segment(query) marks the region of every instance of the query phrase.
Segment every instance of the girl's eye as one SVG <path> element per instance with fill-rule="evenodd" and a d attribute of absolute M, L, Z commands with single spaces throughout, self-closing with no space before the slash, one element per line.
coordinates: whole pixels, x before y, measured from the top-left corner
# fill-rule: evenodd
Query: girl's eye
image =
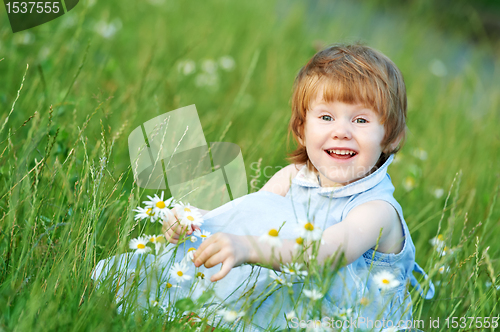
<path fill-rule="evenodd" d="M 332 121 L 334 119 L 329 115 L 324 115 L 320 117 L 322 120 L 328 121 Z"/>
<path fill-rule="evenodd" d="M 359 123 L 367 123 L 367 120 L 362 118 L 358 118 L 354 120 L 356 121 L 354 122 Z"/>

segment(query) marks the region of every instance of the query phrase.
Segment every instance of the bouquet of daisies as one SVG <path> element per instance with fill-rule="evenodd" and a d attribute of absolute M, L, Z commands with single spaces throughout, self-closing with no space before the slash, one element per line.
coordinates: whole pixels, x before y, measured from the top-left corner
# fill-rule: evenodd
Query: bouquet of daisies
<path fill-rule="evenodd" d="M 177 201 L 172 197 L 165 200 L 163 191 L 159 197 L 156 193 L 154 197 L 148 196 L 149 200 L 143 202 L 145 207 L 138 207 L 134 210 L 136 213 L 135 220 L 148 220 L 152 223 L 159 222 L 160 224 L 170 219 L 175 219 L 174 213 L 171 210 L 175 208 L 178 221 L 181 226 L 189 228 L 195 226 L 200 227 L 203 223 L 203 219 L 201 214 L 195 206 Z M 147 245 L 153 245 L 156 255 L 162 253 L 165 248 L 167 242 L 163 234 L 153 235 L 143 234 L 137 238 L 131 240 L 129 244 L 129 248 L 134 250 L 138 254 L 148 253 L 152 251 L 152 247 Z M 196 242 L 199 237 L 204 240 L 212 234 L 208 232 L 197 229 L 190 238 L 191 242 Z"/>

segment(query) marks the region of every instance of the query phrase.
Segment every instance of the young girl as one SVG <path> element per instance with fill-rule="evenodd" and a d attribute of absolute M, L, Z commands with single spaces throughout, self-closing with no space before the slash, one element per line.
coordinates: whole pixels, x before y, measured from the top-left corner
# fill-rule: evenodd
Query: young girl
<path fill-rule="evenodd" d="M 402 75 L 394 63 L 379 51 L 360 45 L 335 45 L 317 53 L 300 71 L 295 81 L 292 102 L 292 114 L 289 128 L 299 147 L 291 154 L 291 164 L 274 175 L 259 192 L 242 197 L 206 214 L 202 229 L 215 233 L 198 246 L 194 244 L 193 262 L 211 282 L 217 298 L 234 305 L 237 310 L 245 310 L 253 324 L 244 330 L 307 326 L 315 317 L 300 316 L 308 304 L 304 299 L 321 302 L 321 327 L 335 327 L 333 317 L 342 317 L 350 319 L 344 329 L 413 327 L 409 283 L 420 288 L 412 272 L 424 272 L 415 262 L 415 249 L 400 206 L 393 196 L 394 187 L 386 170 L 404 141 L 406 126 L 406 91 Z M 299 255 L 305 264 L 314 263 L 345 264 L 330 279 L 321 281 L 318 289 L 297 281 L 305 275 L 304 266 L 296 263 Z M 182 211 L 174 211 L 175 216 L 164 222 L 165 238 L 175 244 L 185 235 L 177 219 Z M 248 308 L 242 298 L 247 294 L 267 294 Z M 274 278 L 280 286 L 279 290 L 266 293 Z M 191 290 L 189 295 L 196 299 L 203 291 Z M 285 313 L 297 313 L 287 323 Z M 289 275 L 295 275 L 294 283 L 287 283 Z M 433 297 L 432 283 L 426 298 Z M 178 263 L 184 257 L 173 257 Z M 316 240 L 319 246 L 308 245 Z M 133 260 L 127 268 L 136 266 Z M 270 266 L 269 270 L 256 264 Z M 193 227 L 186 232 L 191 236 Z M 278 271 L 287 272 L 281 276 Z"/>

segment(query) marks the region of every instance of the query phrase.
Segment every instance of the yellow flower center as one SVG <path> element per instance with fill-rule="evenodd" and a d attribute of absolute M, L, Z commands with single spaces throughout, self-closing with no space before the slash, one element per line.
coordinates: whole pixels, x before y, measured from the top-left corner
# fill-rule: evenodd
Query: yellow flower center
<path fill-rule="evenodd" d="M 388 279 L 382 279 L 382 283 L 387 285 L 391 283 L 390 282 Z"/>
<path fill-rule="evenodd" d="M 295 270 L 291 269 L 289 269 L 290 274 L 291 273 L 295 273 Z"/>
<path fill-rule="evenodd" d="M 199 236 L 203 238 L 204 238 L 208 237 L 207 236 L 203 234 L 201 235 Z"/>
<path fill-rule="evenodd" d="M 308 223 L 304 225 L 304 228 L 308 231 L 313 231 L 314 229 L 314 225 L 312 223 L 308 222 Z"/>
<path fill-rule="evenodd" d="M 364 297 L 363 296 L 360 300 L 360 304 L 364 306 L 368 305 L 369 303 L 369 302 L 368 298 Z"/>
<path fill-rule="evenodd" d="M 177 271 L 177 275 L 181 277 L 183 276 L 183 272 L 181 271 Z"/>
<path fill-rule="evenodd" d="M 185 207 L 184 210 L 186 212 L 192 212 L 190 211 L 192 210 L 187 207 Z"/>
<path fill-rule="evenodd" d="M 166 288 L 167 286 L 167 290 L 168 289 L 172 287 L 172 284 L 171 283 L 167 283 Z"/>
<path fill-rule="evenodd" d="M 296 238 L 296 242 L 298 245 L 302 245 L 303 243 L 303 238 L 299 237 L 300 238 Z"/>
<path fill-rule="evenodd" d="M 140 249 L 144 249 L 145 247 L 145 245 L 141 243 L 139 243 L 138 245 L 137 243 L 137 248 Z"/>
<path fill-rule="evenodd" d="M 271 229 L 268 234 L 269 236 L 276 237 L 278 236 L 278 231 L 275 229 Z"/>
<path fill-rule="evenodd" d="M 204 279 L 205 277 L 205 275 L 203 273 L 199 272 L 197 274 L 198 279 L 199 278 Z"/>
<path fill-rule="evenodd" d="M 196 250 L 196 249 L 192 247 L 188 249 L 188 253 L 189 252 Z"/>
<path fill-rule="evenodd" d="M 156 203 L 156 207 L 160 208 L 161 209 L 165 208 L 166 206 L 164 202 L 162 201 L 160 201 Z"/>
<path fill-rule="evenodd" d="M 156 238 L 155 237 L 151 237 L 149 241 L 153 243 L 155 242 Z"/>
<path fill-rule="evenodd" d="M 187 219 L 191 221 L 194 221 L 194 217 L 190 216 L 187 216 Z"/>
<path fill-rule="evenodd" d="M 150 216 L 154 216 L 154 213 L 152 208 L 148 208 L 148 211 L 147 209 L 146 214 Z"/>
<path fill-rule="evenodd" d="M 438 240 L 443 241 L 444 239 L 443 235 L 439 234 L 437 237 Z"/>

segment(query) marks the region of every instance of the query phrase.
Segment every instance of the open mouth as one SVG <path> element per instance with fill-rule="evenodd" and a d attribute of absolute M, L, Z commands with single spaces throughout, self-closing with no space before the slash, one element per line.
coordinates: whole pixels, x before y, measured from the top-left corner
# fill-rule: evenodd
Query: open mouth
<path fill-rule="evenodd" d="M 324 151 L 332 157 L 340 159 L 349 159 L 353 157 L 358 154 L 355 151 L 351 150 L 326 150 Z"/>

